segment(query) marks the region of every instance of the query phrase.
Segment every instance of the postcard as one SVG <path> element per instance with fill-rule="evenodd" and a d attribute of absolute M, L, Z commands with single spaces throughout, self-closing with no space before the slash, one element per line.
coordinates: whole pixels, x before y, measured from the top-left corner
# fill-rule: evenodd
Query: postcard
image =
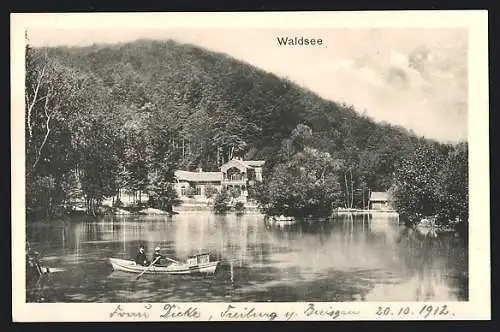
<path fill-rule="evenodd" d="M 121 13 L 11 14 L 12 240 L 13 322 L 174 321 L 490 320 L 488 21 L 486 11 L 164 13 Z"/>

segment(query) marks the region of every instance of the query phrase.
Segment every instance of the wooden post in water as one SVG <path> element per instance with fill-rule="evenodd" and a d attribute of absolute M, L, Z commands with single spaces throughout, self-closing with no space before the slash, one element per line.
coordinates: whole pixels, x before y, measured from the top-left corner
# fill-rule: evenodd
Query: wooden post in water
<path fill-rule="evenodd" d="M 365 188 L 363 184 L 362 191 L 362 199 L 363 209 L 364 211 L 366 207 L 365 204 L 365 195 L 364 197 Z M 363 218 L 363 223 L 364 221 L 364 216 Z"/>
<path fill-rule="evenodd" d="M 233 268 L 233 259 L 231 259 L 230 262 L 230 275 L 231 283 L 235 282 L 234 281 Z"/>
<path fill-rule="evenodd" d="M 354 221 L 354 217 L 351 213 L 350 218 L 350 240 L 352 240 L 353 236 Z"/>
<path fill-rule="evenodd" d="M 122 219 L 122 223 L 123 237 L 122 241 L 123 243 L 123 251 L 125 254 L 126 250 L 126 234 L 125 219 Z"/>
<path fill-rule="evenodd" d="M 62 241 L 63 249 L 67 248 L 66 247 L 65 234 L 66 229 L 64 225 L 63 224 L 62 231 Z"/>

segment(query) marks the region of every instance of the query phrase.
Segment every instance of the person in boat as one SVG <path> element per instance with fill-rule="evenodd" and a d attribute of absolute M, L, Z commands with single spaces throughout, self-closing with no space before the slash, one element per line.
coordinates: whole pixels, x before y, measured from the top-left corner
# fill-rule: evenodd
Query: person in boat
<path fill-rule="evenodd" d="M 135 260 L 136 264 L 142 265 L 145 266 L 149 265 L 150 263 L 147 259 L 145 252 L 145 247 L 142 245 L 140 245 L 138 253 L 136 255 Z"/>
<path fill-rule="evenodd" d="M 156 247 L 151 261 L 154 262 L 155 265 L 160 265 L 160 261 L 165 258 L 160 252 L 161 248 L 159 247 L 160 246 Z"/>
<path fill-rule="evenodd" d="M 40 265 L 40 257 L 39 252 L 33 250 L 28 240 L 26 243 L 26 269 L 29 281 L 40 278 L 44 273 Z"/>

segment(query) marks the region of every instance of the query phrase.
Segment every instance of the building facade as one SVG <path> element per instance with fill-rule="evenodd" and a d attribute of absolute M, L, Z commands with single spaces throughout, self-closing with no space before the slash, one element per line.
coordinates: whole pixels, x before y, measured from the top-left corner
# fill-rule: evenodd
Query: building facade
<path fill-rule="evenodd" d="M 241 201 L 246 201 L 248 196 L 248 187 L 262 181 L 262 168 L 265 162 L 253 160 L 246 161 L 240 158 L 234 158 L 220 167 L 220 172 L 205 172 L 200 169 L 194 172 L 178 170 L 174 172 L 175 186 L 178 194 L 181 199 L 193 198 L 199 200 L 205 200 L 214 194 L 215 191 L 220 192 L 223 188 L 237 193 L 237 199 Z"/>
<path fill-rule="evenodd" d="M 388 192 L 371 192 L 369 203 L 369 209 L 372 210 L 393 210 L 393 207 L 392 200 Z"/>

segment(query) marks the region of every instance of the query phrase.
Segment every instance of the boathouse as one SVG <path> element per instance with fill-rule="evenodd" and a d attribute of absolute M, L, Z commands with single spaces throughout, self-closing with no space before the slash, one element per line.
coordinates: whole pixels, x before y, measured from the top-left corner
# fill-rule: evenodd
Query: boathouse
<path fill-rule="evenodd" d="M 179 170 L 174 172 L 175 186 L 178 194 L 181 199 L 185 199 L 189 195 L 196 199 L 201 200 L 206 199 L 206 189 L 209 185 L 219 191 L 223 188 L 229 189 L 233 188 L 237 188 L 240 195 L 239 199 L 245 201 L 248 194 L 248 187 L 262 181 L 262 168 L 265 162 L 260 160 L 244 160 L 241 158 L 234 158 L 221 166 L 219 172 L 205 172 L 199 168 L 196 172 Z"/>
<path fill-rule="evenodd" d="M 392 200 L 389 193 L 387 192 L 371 192 L 370 198 L 369 201 L 369 209 L 372 210 L 391 210 L 393 209 L 392 204 Z"/>

